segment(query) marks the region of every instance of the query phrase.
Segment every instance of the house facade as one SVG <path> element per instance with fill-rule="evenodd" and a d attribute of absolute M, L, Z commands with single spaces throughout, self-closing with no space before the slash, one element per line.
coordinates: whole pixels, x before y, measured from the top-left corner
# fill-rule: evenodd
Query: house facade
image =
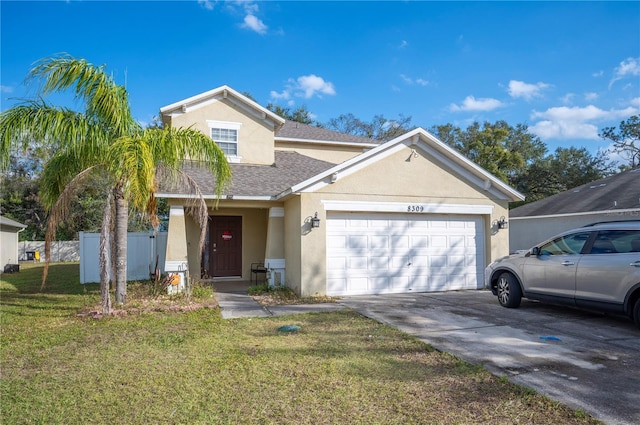
<path fill-rule="evenodd" d="M 191 126 L 211 136 L 226 153 L 232 170 L 232 181 L 220 198 L 215 195 L 215 182 L 207 169 L 190 164 L 183 169 L 199 186 L 210 207 L 206 241 L 203 252 L 197 252 L 200 230 L 185 211 L 191 196 L 176 189 L 159 191 L 156 196 L 168 198 L 170 212 L 165 270 L 203 278 L 250 280 L 254 263 L 264 263 L 270 284 L 288 286 L 301 296 L 420 292 L 483 288 L 483 269 L 490 262 L 508 253 L 508 230 L 499 228 L 498 222 L 508 220 L 508 202 L 524 199 L 522 195 L 420 128 L 384 143 L 285 120 L 229 87 L 223 86 L 160 108 L 164 123 L 175 127 Z"/>
<path fill-rule="evenodd" d="M 511 218 L 510 235 L 510 248 L 512 252 L 519 250 L 525 250 L 559 233 L 596 222 L 602 222 L 640 220 L 640 168 L 636 168 L 601 179 L 513 209 L 510 213 Z"/>

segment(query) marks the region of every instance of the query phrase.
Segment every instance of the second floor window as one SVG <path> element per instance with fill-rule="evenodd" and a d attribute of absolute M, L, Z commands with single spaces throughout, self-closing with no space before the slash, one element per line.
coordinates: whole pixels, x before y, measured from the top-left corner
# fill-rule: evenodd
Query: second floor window
<path fill-rule="evenodd" d="M 240 122 L 221 121 L 213 120 L 206 120 L 210 130 L 210 136 L 223 151 L 225 154 L 229 162 L 240 162 L 241 159 L 239 155 L 240 149 L 239 150 L 240 129 L 242 125 Z"/>
<path fill-rule="evenodd" d="M 220 128 L 211 128 L 211 138 L 217 143 L 227 156 L 237 156 L 238 152 L 238 132 L 236 129 Z"/>

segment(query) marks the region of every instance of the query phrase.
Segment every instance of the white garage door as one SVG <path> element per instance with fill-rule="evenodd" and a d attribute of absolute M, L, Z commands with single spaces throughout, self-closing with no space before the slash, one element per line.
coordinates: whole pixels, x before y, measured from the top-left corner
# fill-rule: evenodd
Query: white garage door
<path fill-rule="evenodd" d="M 377 213 L 352 213 L 337 212 L 327 214 L 327 295 L 344 295 L 439 291 L 482 288 L 484 258 L 484 241 L 483 222 L 481 216 Z"/>

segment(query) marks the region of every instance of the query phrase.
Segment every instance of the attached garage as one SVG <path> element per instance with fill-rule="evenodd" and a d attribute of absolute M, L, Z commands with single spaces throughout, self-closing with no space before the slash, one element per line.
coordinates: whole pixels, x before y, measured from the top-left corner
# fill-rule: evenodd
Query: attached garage
<path fill-rule="evenodd" d="M 484 251 L 485 241 L 483 217 L 478 215 L 376 213 L 367 212 L 328 212 L 327 220 L 327 295 L 348 295 L 438 291 L 481 288 L 483 284 Z"/>

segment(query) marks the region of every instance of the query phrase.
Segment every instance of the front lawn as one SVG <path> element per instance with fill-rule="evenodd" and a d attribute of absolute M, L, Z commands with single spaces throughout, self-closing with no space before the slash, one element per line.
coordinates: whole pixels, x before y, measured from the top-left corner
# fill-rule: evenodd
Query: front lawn
<path fill-rule="evenodd" d="M 435 351 L 415 338 L 352 312 L 340 312 L 267 318 L 223 320 L 218 310 L 206 308 L 183 312 L 144 312 L 100 319 L 77 317 L 77 313 L 98 303 L 99 287 L 79 285 L 77 265 L 53 265 L 45 292 L 39 293 L 41 265 L 26 264 L 18 274 L 4 274 L 0 280 L 1 374 L 0 385 L 1 423 L 12 424 L 340 424 L 598 424 L 582 412 L 577 412 L 446 354 Z M 298 325 L 301 330 L 293 333 L 278 332 L 283 325 Z"/>

